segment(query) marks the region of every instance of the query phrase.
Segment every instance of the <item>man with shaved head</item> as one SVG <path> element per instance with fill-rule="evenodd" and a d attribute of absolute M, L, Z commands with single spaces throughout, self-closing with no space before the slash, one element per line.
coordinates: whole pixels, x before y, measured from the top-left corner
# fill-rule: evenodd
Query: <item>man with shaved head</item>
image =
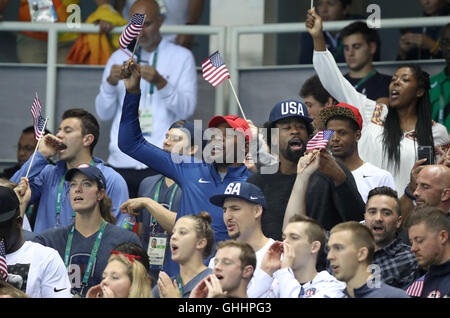
<path fill-rule="evenodd" d="M 426 206 L 436 207 L 440 209 L 449 216 L 450 208 L 450 168 L 443 165 L 427 165 L 417 174 L 417 186 L 414 194 L 417 206 L 421 206 L 428 205 Z"/>
<path fill-rule="evenodd" d="M 426 159 L 422 159 L 417 161 L 411 171 L 410 181 L 405 190 L 404 194 L 401 198 L 401 213 L 404 223 L 416 207 L 428 206 L 440 208 L 450 219 L 450 167 L 448 159 L 450 156 L 450 149 L 447 154 L 443 153 L 437 165 L 422 165 Z M 404 229 L 400 235 L 405 242 L 408 241 L 406 232 Z"/>
<path fill-rule="evenodd" d="M 191 51 L 162 38 L 160 29 L 165 17 L 160 13 L 159 4 L 154 0 L 137 0 L 130 9 L 130 18 L 135 14 L 145 14 L 143 28 L 138 37 L 138 43 L 133 58 L 138 62 L 141 75 L 140 86 L 142 93 L 139 100 L 139 121 L 143 136 L 145 140 L 161 148 L 170 125 L 179 120 L 186 120 L 194 113 L 197 101 L 197 75 L 194 58 Z M 108 164 L 120 173 L 127 182 L 131 198 L 136 197 L 141 180 L 148 176 L 156 174 L 154 170 L 124 153 L 119 149 L 118 144 L 119 125 L 122 112 L 122 107 L 125 96 L 125 86 L 120 76 L 122 64 L 130 58 L 135 46 L 136 41 L 132 40 L 127 49 L 119 49 L 112 54 L 105 67 L 99 92 L 95 102 L 97 114 L 100 120 L 107 121 L 112 120 L 110 138 Z"/>

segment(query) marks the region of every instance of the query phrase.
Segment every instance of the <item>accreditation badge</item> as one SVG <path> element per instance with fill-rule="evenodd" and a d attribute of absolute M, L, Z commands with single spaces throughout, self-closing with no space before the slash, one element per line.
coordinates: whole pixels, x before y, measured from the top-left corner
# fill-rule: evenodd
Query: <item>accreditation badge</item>
<path fill-rule="evenodd" d="M 152 108 L 150 107 L 145 107 L 140 110 L 140 115 L 139 120 L 141 129 L 143 136 L 148 137 L 152 135 Z"/>
<path fill-rule="evenodd" d="M 57 17 L 55 9 L 52 0 L 28 0 L 28 2 L 30 13 L 30 17 L 32 22 L 43 22 L 52 23 L 57 21 Z"/>
<path fill-rule="evenodd" d="M 167 244 L 167 238 L 168 238 L 167 234 L 163 233 L 161 233 L 150 236 L 148 248 L 147 253 L 149 257 L 150 265 L 153 266 L 160 266 L 162 269 L 163 263 L 164 265 L 165 252 Z"/>

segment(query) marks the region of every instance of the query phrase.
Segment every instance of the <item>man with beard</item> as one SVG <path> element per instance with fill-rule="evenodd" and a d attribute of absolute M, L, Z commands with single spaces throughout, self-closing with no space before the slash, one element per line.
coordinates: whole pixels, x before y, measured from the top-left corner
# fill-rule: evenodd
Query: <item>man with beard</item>
<path fill-rule="evenodd" d="M 265 236 L 262 231 L 261 224 L 261 218 L 264 213 L 265 205 L 264 195 L 260 189 L 253 184 L 245 182 L 235 182 L 228 185 L 223 194 L 214 195 L 210 198 L 210 202 L 215 205 L 223 208 L 223 220 L 227 227 L 228 235 L 230 239 L 244 242 L 249 244 L 255 252 L 257 261 L 254 271 L 255 280 L 259 276 L 264 274 L 260 269 L 263 258 L 269 248 L 276 241 Z M 260 297 L 255 285 L 250 282 L 247 289 L 247 293 L 249 297 L 256 298 Z M 214 269 L 215 260 L 214 258 L 209 262 L 209 267 Z"/>
<path fill-rule="evenodd" d="M 191 156 L 183 156 L 173 153 L 169 153 L 146 141 L 140 128 L 138 114 L 139 100 L 141 96 L 140 82 L 141 74 L 135 60 L 131 59 L 122 66 L 122 71 L 126 92 L 123 106 L 118 139 L 119 148 L 126 154 L 176 182 L 183 190 L 179 208 L 177 212 L 170 212 L 166 214 L 168 221 L 166 231 L 171 232 L 176 221 L 184 215 L 197 214 L 204 210 L 210 213 L 216 242 L 228 240 L 228 233 L 224 222 L 222 209 L 209 202 L 211 195 L 222 194 L 231 182 L 245 181 L 251 172 L 246 167 L 243 162 L 252 138 L 252 133 L 247 121 L 235 115 L 221 116 L 216 116 L 211 119 L 205 132 L 204 139 L 210 139 L 204 150 L 205 161 L 198 160 Z M 179 269 L 174 269 L 174 273 L 179 273 Z"/>
<path fill-rule="evenodd" d="M 391 286 L 404 289 L 420 276 L 418 264 L 413 253 L 410 251 L 410 247 L 402 242 L 397 236 L 397 232 L 400 228 L 402 223 L 402 217 L 400 213 L 400 203 L 396 191 L 388 187 L 378 187 L 369 192 L 366 206 L 365 217 L 365 224 L 371 231 L 375 240 L 375 251 L 372 263 L 379 266 L 379 272 L 377 269 L 374 274 L 379 273 L 383 282 Z"/>
<path fill-rule="evenodd" d="M 282 240 L 282 228 L 286 207 L 297 176 L 297 166 L 299 159 L 305 154 L 306 146 L 313 129 L 307 109 L 303 102 L 292 100 L 286 100 L 275 105 L 269 116 L 269 129 L 278 127 L 279 135 L 279 164 L 278 171 L 274 174 L 264 174 L 260 173 L 250 176 L 247 181 L 256 185 L 263 191 L 267 205 L 262 217 L 262 228 L 265 235 L 276 240 Z M 338 162 L 326 151 L 321 151 L 319 170 L 313 173 L 309 181 L 306 194 L 306 214 L 320 223 L 326 230 L 330 230 L 333 226 L 341 222 L 352 220 L 362 221 L 364 212 L 364 202 L 359 194 L 352 174 L 343 164 Z"/>
<path fill-rule="evenodd" d="M 428 271 L 425 275 L 420 278 L 408 288 L 407 293 L 412 296 L 426 298 L 433 298 L 450 297 L 450 242 L 449 238 L 450 228 L 450 221 L 444 213 L 440 209 L 433 207 L 422 207 L 413 212 L 406 222 L 409 238 L 412 244 L 411 250 L 415 255 L 420 267 Z"/>

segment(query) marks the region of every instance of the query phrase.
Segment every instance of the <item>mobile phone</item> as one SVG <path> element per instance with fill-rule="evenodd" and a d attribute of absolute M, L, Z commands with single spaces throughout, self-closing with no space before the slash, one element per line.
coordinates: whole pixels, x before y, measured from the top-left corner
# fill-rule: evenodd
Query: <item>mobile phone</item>
<path fill-rule="evenodd" d="M 431 146 L 418 146 L 418 160 L 425 159 L 427 159 L 427 161 L 421 165 L 428 165 L 433 164 L 432 159 L 432 151 L 433 151 Z"/>

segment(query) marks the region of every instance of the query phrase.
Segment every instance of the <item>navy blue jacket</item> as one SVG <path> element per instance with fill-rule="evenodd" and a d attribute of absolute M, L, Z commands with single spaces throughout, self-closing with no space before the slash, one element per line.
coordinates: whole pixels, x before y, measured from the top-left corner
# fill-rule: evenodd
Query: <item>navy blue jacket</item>
<path fill-rule="evenodd" d="M 445 296 L 450 297 L 450 260 L 449 260 L 443 264 L 437 265 L 432 265 L 429 270 L 425 276 L 424 285 L 421 298 L 441 298 Z"/>
<path fill-rule="evenodd" d="M 177 219 L 185 215 L 196 214 L 206 210 L 212 217 L 212 225 L 215 235 L 215 241 L 217 242 L 229 239 L 228 234 L 223 218 L 223 212 L 222 208 L 214 205 L 208 201 L 210 197 L 217 194 L 223 194 L 229 183 L 239 181 L 246 181 L 251 172 L 244 165 L 236 167 L 229 167 L 223 181 L 217 170 L 215 164 L 211 164 L 197 160 L 195 162 L 193 157 L 178 156 L 165 151 L 146 141 L 142 135 L 141 129 L 139 124 L 138 111 L 140 95 L 135 95 L 127 93 L 125 97 L 123 107 L 118 139 L 118 144 L 121 151 L 144 164 L 175 181 L 182 189 L 182 196 L 179 209 L 177 215 Z M 171 157 L 176 157 L 178 162 L 173 161 Z"/>

